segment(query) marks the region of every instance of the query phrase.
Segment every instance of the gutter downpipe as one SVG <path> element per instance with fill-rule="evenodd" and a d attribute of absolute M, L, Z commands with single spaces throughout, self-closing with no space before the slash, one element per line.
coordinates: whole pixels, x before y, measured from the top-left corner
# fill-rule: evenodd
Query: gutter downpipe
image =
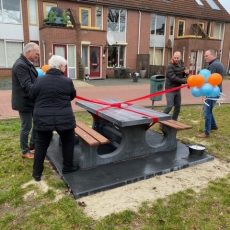
<path fill-rule="evenodd" d="M 225 39 L 225 25 L 224 23 L 223 33 L 223 37 L 221 41 L 221 50 L 220 57 L 220 61 L 222 61 L 223 48 L 223 44 Z"/>
<path fill-rule="evenodd" d="M 140 42 L 141 28 L 141 19 L 142 15 L 140 9 L 139 11 L 139 20 L 138 24 L 139 22 L 138 29 L 138 41 L 137 54 L 141 53 L 140 52 Z"/>
<path fill-rule="evenodd" d="M 46 56 L 46 49 L 45 42 L 46 41 L 42 40 L 43 50 L 43 62 L 45 66 L 46 60 L 46 58 L 45 60 Z"/>

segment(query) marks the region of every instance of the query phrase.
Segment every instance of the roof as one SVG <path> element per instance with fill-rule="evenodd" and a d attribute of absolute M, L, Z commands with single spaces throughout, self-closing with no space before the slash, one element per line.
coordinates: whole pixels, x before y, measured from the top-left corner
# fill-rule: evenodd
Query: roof
<path fill-rule="evenodd" d="M 165 15 L 179 16 L 184 17 L 200 19 L 216 21 L 225 22 L 230 22 L 230 14 L 226 10 L 220 3 L 218 0 L 213 0 L 220 10 L 212 9 L 210 5 L 207 2 L 207 0 L 201 0 L 203 6 L 199 5 L 195 0 L 141 0 L 88 0 L 90 1 L 84 0 L 71 0 L 81 3 L 86 3 L 95 4 L 114 7 L 138 10 L 160 14 Z"/>

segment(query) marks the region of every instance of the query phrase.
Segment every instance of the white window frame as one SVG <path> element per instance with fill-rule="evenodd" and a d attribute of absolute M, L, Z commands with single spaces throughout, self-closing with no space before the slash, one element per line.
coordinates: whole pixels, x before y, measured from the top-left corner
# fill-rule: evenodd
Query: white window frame
<path fill-rule="evenodd" d="M 1 17 L 0 23 L 9 24 L 21 24 L 23 23 L 22 12 L 22 7 L 21 0 L 19 0 L 20 14 L 20 22 L 8 22 L 4 20 L 4 12 L 3 8 L 4 10 L 3 6 L 4 8 L 3 4 L 3 0 L 0 0 L 1 2 L 1 7 L 0 11 Z"/>
<path fill-rule="evenodd" d="M 9 66 L 9 62 L 7 54 L 7 42 L 16 43 L 20 43 L 22 48 L 20 53 L 22 53 L 23 49 L 23 41 L 13 40 L 3 40 L 4 46 L 5 58 L 4 56 L 5 62 L 5 66 L 1 66 L 1 68 L 12 68 L 12 66 Z M 16 57 L 15 62 L 17 59 L 18 57 L 19 59 L 20 54 Z"/>
<path fill-rule="evenodd" d="M 48 16 L 48 13 L 51 8 L 53 7 L 57 7 L 57 4 L 55 3 L 43 2 L 43 12 L 44 18 L 45 20 Z"/>
<path fill-rule="evenodd" d="M 103 7 L 101 6 L 96 6 L 95 11 L 95 16 L 96 26 L 99 30 L 103 30 Z M 98 26 L 98 22 L 97 9 L 100 8 L 101 10 L 101 17 L 100 15 L 101 20 L 101 24 L 102 25 Z"/>
<path fill-rule="evenodd" d="M 75 69 L 75 78 L 71 78 L 72 79 L 77 79 L 77 72 L 76 74 L 77 67 L 77 63 L 76 65 L 77 61 L 76 50 L 76 45 L 74 44 L 67 44 L 67 60 L 69 60 L 69 52 L 70 46 L 73 47 L 74 51 L 74 66 L 70 66 L 69 62 L 68 65 L 68 70 L 67 70 L 68 72 L 68 77 L 70 78 L 70 69 Z"/>
<path fill-rule="evenodd" d="M 81 26 L 81 28 L 90 28 L 91 26 L 91 8 L 87 7 L 80 7 L 79 10 L 79 19 Z M 83 11 L 87 11 L 88 13 L 88 18 L 87 16 L 88 20 L 88 24 L 86 25 L 82 25 L 82 20 L 83 22 L 82 17 L 82 13 Z"/>
<path fill-rule="evenodd" d="M 178 31 L 177 36 L 179 37 L 183 37 L 185 34 L 185 20 L 178 20 Z M 179 32 L 180 22 L 183 22 L 183 34 L 181 35 L 179 35 Z"/>
<path fill-rule="evenodd" d="M 155 30 L 153 31 L 155 32 L 151 35 L 160 36 L 165 36 L 166 32 L 166 16 L 162 15 L 155 14 L 154 17 L 155 15 L 154 19 L 154 27 L 153 29 L 151 25 L 151 29 Z M 157 34 L 157 30 L 156 32 L 157 29 L 157 25 L 159 20 L 158 18 L 160 17 L 164 17 L 164 33 L 162 34 Z M 151 22 L 152 24 L 153 22 L 153 21 Z"/>
<path fill-rule="evenodd" d="M 107 68 L 122 67 L 126 67 L 126 48 L 128 48 L 124 45 L 119 44 L 117 45 L 113 45 L 110 47 L 114 47 L 116 48 L 118 53 L 117 54 L 117 61 L 116 59 L 117 64 L 109 65 L 109 48 L 108 46 L 107 55 L 108 59 L 107 60 Z M 123 61 L 123 65 L 124 66 L 120 65 L 120 60 L 121 60 L 120 56 L 121 48 L 122 46 L 124 50 L 123 59 L 124 59 Z"/>
<path fill-rule="evenodd" d="M 117 32 L 126 32 L 127 28 L 127 10 L 125 9 L 109 8 L 108 11 L 109 14 L 110 12 L 110 10 L 119 13 L 118 22 L 114 22 L 110 21 L 109 16 L 108 19 L 108 31 Z M 124 11 L 125 13 L 125 21 L 124 26 L 125 26 L 124 30 L 121 30 L 121 12 Z M 114 26 L 111 26 L 112 25 Z"/>
<path fill-rule="evenodd" d="M 38 25 L 38 9 L 37 0 L 27 0 L 28 8 L 28 12 L 29 24 L 32 25 Z M 31 13 L 31 8 L 30 10 L 31 3 L 29 2 L 34 1 L 35 5 L 35 12 Z M 36 18 L 35 16 L 36 20 L 35 23 L 31 22 L 31 17 L 30 16 L 35 13 L 36 14 Z"/>

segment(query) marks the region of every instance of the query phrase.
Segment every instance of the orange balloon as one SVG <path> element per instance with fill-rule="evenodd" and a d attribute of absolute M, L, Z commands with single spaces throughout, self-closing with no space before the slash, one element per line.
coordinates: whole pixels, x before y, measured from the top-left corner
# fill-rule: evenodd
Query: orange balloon
<path fill-rule="evenodd" d="M 187 82 L 188 86 L 192 87 L 196 86 L 195 81 L 195 79 L 196 75 L 190 75 L 187 80 Z"/>
<path fill-rule="evenodd" d="M 191 87 L 196 87 L 200 88 L 205 83 L 205 79 L 204 76 L 200 75 L 192 75 L 190 76 L 189 76 L 187 80 L 187 84 Z"/>
<path fill-rule="evenodd" d="M 221 84 L 222 80 L 222 76 L 218 73 L 214 73 L 209 77 L 208 81 L 211 85 L 215 86 L 219 86 L 217 85 Z"/>
<path fill-rule="evenodd" d="M 41 69 L 44 70 L 42 71 L 46 73 L 50 68 L 50 67 L 47 63 L 46 65 L 43 65 Z"/>
<path fill-rule="evenodd" d="M 202 75 L 196 75 L 195 80 L 196 87 L 200 88 L 201 87 L 204 85 L 205 81 L 205 77 Z"/>

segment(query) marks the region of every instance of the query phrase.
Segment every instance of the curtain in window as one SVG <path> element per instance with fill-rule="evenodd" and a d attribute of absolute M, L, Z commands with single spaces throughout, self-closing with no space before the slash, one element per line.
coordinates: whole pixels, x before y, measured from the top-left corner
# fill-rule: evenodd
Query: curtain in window
<path fill-rule="evenodd" d="M 31 25 L 36 25 L 37 23 L 37 0 L 30 0 L 28 1 L 29 9 L 28 8 L 29 13 L 28 11 L 29 17 L 29 21 Z"/>
<path fill-rule="evenodd" d="M 4 41 L 2 40 L 0 40 L 0 55 L 1 53 L 0 58 L 0 67 L 6 67 L 6 59 L 5 52 Z"/>
<path fill-rule="evenodd" d="M 6 42 L 6 45 L 7 67 L 12 67 L 14 63 L 19 57 L 22 52 L 22 43 L 20 42 Z"/>
<path fill-rule="evenodd" d="M 100 7 L 96 7 L 96 25 L 101 31 L 103 29 L 102 16 L 102 9 L 104 8 Z"/>
<path fill-rule="evenodd" d="M 82 46 L 82 63 L 84 67 L 88 67 L 88 46 Z"/>

